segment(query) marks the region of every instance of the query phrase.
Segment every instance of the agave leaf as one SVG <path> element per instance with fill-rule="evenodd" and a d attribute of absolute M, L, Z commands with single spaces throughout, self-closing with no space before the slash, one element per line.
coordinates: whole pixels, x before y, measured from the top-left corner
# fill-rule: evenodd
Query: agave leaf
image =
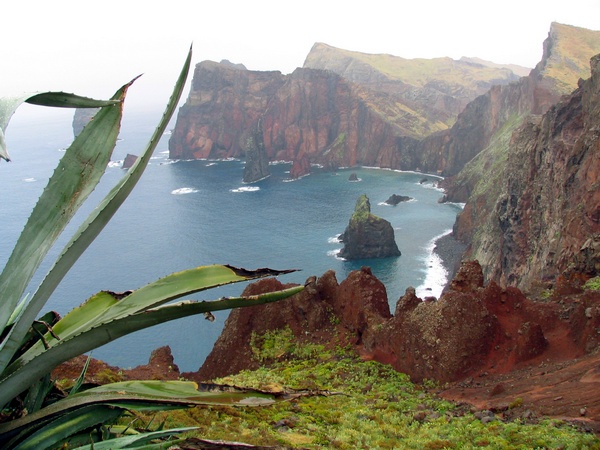
<path fill-rule="evenodd" d="M 75 336 L 86 332 L 98 326 L 131 316 L 176 299 L 182 296 L 232 283 L 250 280 L 267 276 L 274 276 L 290 272 L 265 269 L 250 271 L 223 265 L 202 266 L 174 273 L 147 285 L 137 290 L 122 294 L 118 294 L 107 291 L 103 291 L 95 295 L 79 307 L 74 309 L 53 326 L 53 333 L 46 333 L 44 341 L 38 342 L 20 359 L 20 363 L 29 361 L 46 350 Z"/>
<path fill-rule="evenodd" d="M 278 301 L 300 292 L 304 286 L 298 286 L 285 290 L 248 297 L 228 298 L 207 302 L 198 302 L 186 301 L 162 306 L 157 308 L 144 310 L 137 313 L 108 321 L 58 341 L 48 335 L 47 341 L 50 348 L 39 351 L 39 347 L 31 349 L 8 367 L 3 375 L 4 379 L 0 381 L 0 404 L 5 404 L 13 397 L 27 388 L 45 373 L 51 370 L 59 364 L 78 355 L 130 333 L 161 323 L 180 318 L 207 312 L 261 304 Z"/>
<path fill-rule="evenodd" d="M 21 104 L 25 102 L 38 105 L 59 107 L 86 108 L 107 106 L 118 103 L 120 100 L 98 100 L 66 93 L 58 92 L 46 92 L 44 93 L 23 93 L 17 96 L 6 97 L 0 98 L 0 158 L 10 161 L 6 146 L 4 134 L 12 116 Z"/>
<path fill-rule="evenodd" d="M 76 409 L 63 411 L 59 414 L 44 416 L 36 421 L 29 421 L 26 426 L 18 427 L 1 434 L 0 443 L 7 446 L 3 448 L 13 448 L 17 450 L 32 450 L 53 448 L 72 435 L 100 424 L 111 422 L 117 419 L 123 414 L 125 410 L 102 404 L 91 404 Z M 2 440 L 13 437 L 10 442 L 2 442 Z"/>
<path fill-rule="evenodd" d="M 157 439 L 163 439 L 178 434 L 198 429 L 198 427 L 183 427 L 181 428 L 177 428 L 165 430 L 141 433 L 130 436 L 125 436 L 94 443 L 93 445 L 80 446 L 73 449 L 74 450 L 108 450 L 134 447 L 138 449 L 161 448 L 165 448 L 165 443 L 151 446 L 141 446 L 146 442 Z M 169 441 L 168 447 L 172 446 L 175 442 Z"/>
<path fill-rule="evenodd" d="M 143 410 L 147 408 L 153 410 L 158 405 L 163 409 L 170 407 L 181 407 L 197 405 L 244 405 L 252 403 L 247 399 L 261 398 L 270 403 L 276 402 L 275 397 L 264 393 L 250 391 L 244 392 L 198 392 L 196 383 L 184 381 L 167 381 L 145 380 L 143 381 L 128 381 L 109 384 L 90 389 L 68 397 L 54 403 L 36 412 L 12 421 L 0 424 L 0 436 L 13 436 L 25 430 L 31 431 L 46 423 L 56 417 L 61 417 L 68 413 L 75 412 L 93 406 L 110 406 L 116 409 L 130 409 Z"/>
<path fill-rule="evenodd" d="M 52 293 L 72 266 L 85 250 L 98 235 L 130 193 L 141 176 L 160 138 L 163 134 L 177 106 L 183 90 L 191 62 L 192 49 L 190 48 L 185 62 L 161 120 L 144 151 L 120 181 L 92 212 L 69 241 L 33 296 L 32 300 L 20 321 L 23 325 L 13 333 L 12 340 L 8 345 L 12 347 L 18 346 L 22 336 L 25 332 L 23 327 L 27 327 L 35 318 Z M 5 367 L 4 360 L 0 351 L 0 374 Z M 92 123 L 97 121 L 96 117 Z"/>
<path fill-rule="evenodd" d="M 90 363 L 92 358 L 91 354 L 88 356 L 79 376 L 76 380 L 73 386 L 69 391 L 69 395 L 73 395 L 77 393 L 80 389 L 83 384 Z"/>
<path fill-rule="evenodd" d="M 59 92 L 44 92 L 31 96 L 25 100 L 28 103 L 43 106 L 74 108 L 95 108 L 114 105 L 117 105 L 122 101 L 117 99 L 105 100 L 98 100 L 91 98 L 79 96 L 71 93 Z"/>
<path fill-rule="evenodd" d="M 32 385 L 27 392 L 24 402 L 24 407 L 27 411 L 29 413 L 35 412 L 41 408 L 44 400 L 53 387 L 54 383 L 51 379 L 50 374 L 47 374 Z"/>
<path fill-rule="evenodd" d="M 110 106 L 101 109 L 93 122 L 80 133 L 64 154 L 32 212 L 0 277 L 0 299 L 2 303 L 0 310 L 0 329 L 5 328 L 9 317 L 23 295 L 25 289 L 42 260 L 67 224 L 98 183 L 107 165 L 117 140 L 122 114 L 121 101 L 118 106 Z M 116 92 L 114 99 L 122 100 L 129 84 Z M 33 316 L 32 320 L 38 315 L 39 309 Z M 0 371 L 4 367 L 0 360 Z M 27 315 L 26 311 L 21 318 Z"/>

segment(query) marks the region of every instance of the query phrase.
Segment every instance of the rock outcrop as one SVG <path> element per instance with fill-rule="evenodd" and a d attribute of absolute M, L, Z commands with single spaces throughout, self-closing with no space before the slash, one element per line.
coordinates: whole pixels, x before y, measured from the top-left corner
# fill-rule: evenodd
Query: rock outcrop
<path fill-rule="evenodd" d="M 127 169 L 131 168 L 136 161 L 138 157 L 139 156 L 133 155 L 128 153 L 123 161 L 122 168 L 123 169 Z"/>
<path fill-rule="evenodd" d="M 232 311 L 218 340 L 199 372 L 185 375 L 201 381 L 260 366 L 253 356 L 250 343 L 252 334 L 260 335 L 267 331 L 289 326 L 298 340 L 328 345 L 351 345 L 365 358 L 389 364 L 399 371 L 409 374 L 413 380 L 434 379 L 444 381 L 460 380 L 482 374 L 505 374 L 515 369 L 568 360 L 593 352 L 600 342 L 597 330 L 600 326 L 600 292 L 579 290 L 575 293 L 542 301 L 531 301 L 520 290 L 511 287 L 504 289 L 492 282 L 485 286 L 480 265 L 475 261 L 466 261 L 453 281 L 438 301 L 422 301 L 411 287 L 398 301 L 391 316 L 385 286 L 366 268 L 353 272 L 339 285 L 333 272 L 328 270 L 322 277 L 308 279 L 304 292 L 280 302 Z M 249 285 L 243 296 L 285 288 L 277 279 L 265 279 Z"/>
<path fill-rule="evenodd" d="M 396 205 L 402 202 L 406 202 L 411 200 L 412 198 L 408 196 L 405 196 L 397 194 L 393 194 L 384 202 L 387 204 L 395 206 Z"/>
<path fill-rule="evenodd" d="M 252 183 L 264 179 L 270 175 L 269 166 L 269 160 L 264 148 L 264 144 L 262 140 L 262 128 L 259 123 L 254 134 L 248 138 L 246 145 L 246 158 L 243 176 L 243 183 Z"/>
<path fill-rule="evenodd" d="M 347 227 L 339 239 L 344 245 L 339 254 L 340 257 L 351 260 L 356 259 L 383 258 L 402 255 L 396 243 L 393 228 L 388 221 L 372 214 L 369 200 L 367 196 L 363 194 L 357 201 L 355 209 Z"/>

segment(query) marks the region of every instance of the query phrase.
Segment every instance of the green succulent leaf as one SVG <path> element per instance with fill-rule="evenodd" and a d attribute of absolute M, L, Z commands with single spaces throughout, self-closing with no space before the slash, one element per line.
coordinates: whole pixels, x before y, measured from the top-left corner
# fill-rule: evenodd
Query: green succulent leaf
<path fill-rule="evenodd" d="M 137 449 L 166 448 L 173 445 L 173 441 L 170 441 L 165 447 L 165 444 L 155 444 L 150 446 L 142 445 L 150 441 L 158 439 L 164 439 L 174 435 L 194 430 L 199 427 L 184 427 L 158 431 L 142 433 L 130 436 L 125 436 L 106 440 L 89 445 L 77 447 L 72 450 L 109 450 L 135 447 Z"/>
<path fill-rule="evenodd" d="M 5 327 L 12 312 L 22 297 L 25 289 L 44 257 L 76 212 L 98 183 L 109 161 L 119 133 L 122 111 L 121 106 L 108 106 L 100 110 L 92 123 L 81 132 L 65 152 L 33 210 L 0 277 L 0 296 L 2 303 L 0 310 L 0 330 Z M 129 84 L 117 91 L 114 98 L 122 101 L 124 97 Z M 0 371 L 5 361 L 0 360 Z M 26 311 L 22 317 L 27 316 Z"/>
<path fill-rule="evenodd" d="M 10 162 L 5 140 L 5 132 L 12 116 L 19 106 L 24 102 L 37 105 L 46 106 L 80 108 L 91 108 L 107 106 L 118 104 L 121 101 L 117 99 L 109 100 L 98 100 L 90 98 L 62 92 L 45 92 L 43 93 L 24 93 L 20 95 L 0 98 L 0 158 Z"/>
<path fill-rule="evenodd" d="M 198 386 L 194 382 L 145 380 L 146 381 L 128 381 L 99 386 L 68 397 L 50 405 L 43 409 L 18 419 L 0 425 L 0 441 L 4 445 L 7 439 L 20 439 L 25 434 L 35 438 L 27 448 L 47 448 L 39 444 L 49 438 L 48 434 L 54 429 L 57 434 L 55 442 L 69 435 L 99 423 L 104 423 L 130 409 L 149 410 L 176 408 L 198 405 L 247 405 L 273 403 L 277 400 L 274 396 L 256 391 L 210 392 L 198 391 Z M 114 415 L 106 416 L 109 410 L 117 411 Z M 261 398 L 260 402 L 252 401 Z"/>
<path fill-rule="evenodd" d="M 27 103 L 43 106 L 73 108 L 97 108 L 107 106 L 116 105 L 122 102 L 122 99 L 98 100 L 92 98 L 84 97 L 70 93 L 60 92 L 44 92 L 31 96 L 24 101 Z"/>
<path fill-rule="evenodd" d="M 191 62 L 192 51 L 191 47 L 160 122 L 145 149 L 136 162 L 128 171 L 120 181 L 91 213 L 81 225 L 67 244 L 46 276 L 34 294 L 31 301 L 20 322 L 23 325 L 14 331 L 8 344 L 9 351 L 14 353 L 14 348 L 18 346 L 25 332 L 24 328 L 34 320 L 58 285 L 75 262 L 99 234 L 131 192 L 144 171 L 160 138 L 163 134 L 177 106 L 183 90 Z M 0 373 L 5 367 L 5 358 L 0 350 Z M 99 112 L 90 125 L 86 126 L 82 134 L 98 120 Z"/>
<path fill-rule="evenodd" d="M 46 334 L 44 344 L 38 343 L 14 362 L 6 369 L 0 382 L 0 403 L 5 403 L 18 393 L 26 389 L 37 379 L 64 361 L 138 330 L 176 319 L 208 312 L 267 303 L 281 300 L 302 291 L 303 286 L 297 286 L 285 290 L 248 297 L 224 298 L 214 301 L 193 302 L 187 301 L 155 307 L 162 302 L 151 301 L 146 303 L 146 307 L 140 308 L 139 304 L 133 304 L 130 314 L 124 314 L 121 308 L 118 315 L 106 315 L 103 321 L 97 321 L 98 305 L 116 305 L 128 298 L 120 299 L 107 292 L 102 292 L 93 297 L 81 307 L 66 316 L 56 324 L 53 331 L 61 339 L 57 339 L 51 334 Z M 214 269 L 213 265 L 198 268 L 198 272 L 205 268 Z M 266 271 L 262 269 L 258 273 L 263 277 Z M 245 270 L 246 278 L 250 272 Z M 175 285 L 177 278 L 171 280 Z M 220 266 L 230 270 L 229 266 Z"/>
<path fill-rule="evenodd" d="M 52 448 L 74 434 L 100 424 L 116 421 L 125 411 L 105 404 L 91 404 L 76 409 L 63 411 L 59 414 L 45 416 L 36 421 L 30 421 L 24 426 L 15 428 L 4 433 L 0 439 L 10 436 L 14 436 L 10 442 L 1 442 L 7 448 L 17 450 L 32 450 Z"/>

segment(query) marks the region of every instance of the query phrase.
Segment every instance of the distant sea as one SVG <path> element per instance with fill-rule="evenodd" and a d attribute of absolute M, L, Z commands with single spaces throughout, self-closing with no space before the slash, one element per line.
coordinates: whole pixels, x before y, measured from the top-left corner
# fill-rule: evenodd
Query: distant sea
<path fill-rule="evenodd" d="M 270 165 L 271 176 L 254 184 L 242 184 L 244 161 L 172 161 L 168 159 L 168 135 L 164 135 L 141 181 L 111 222 L 80 259 L 50 300 L 48 307 L 64 314 L 100 290 L 122 291 L 137 288 L 162 276 L 191 267 L 216 263 L 230 264 L 250 269 L 265 267 L 301 270 L 281 277 L 282 282 L 302 283 L 309 277 L 333 269 L 340 283 L 351 271 L 367 265 L 386 287 L 391 309 L 409 286 L 416 287 L 418 296 L 440 295 L 448 274 L 433 249 L 436 239 L 450 232 L 461 205 L 437 203 L 442 193 L 436 186 L 439 178 L 433 175 L 366 168 L 341 169 L 334 173 L 314 169 L 313 174 L 294 181 L 289 180 L 290 163 Z M 64 150 L 72 140 L 72 111 L 55 110 L 42 112 L 26 105 L 17 112 L 7 131 L 7 141 L 13 162 L 0 164 L 0 178 L 2 182 L 0 263 L 3 267 L 36 201 Z M 220 333 L 229 312 L 218 312 L 214 323 L 199 317 L 187 318 L 135 333 L 94 351 L 93 356 L 125 368 L 147 363 L 151 350 L 163 345 L 171 346 L 177 364 L 182 371 L 198 370 Z M 357 199 L 363 193 L 369 197 L 373 213 L 392 223 L 401 257 L 375 260 L 344 261 L 336 256 L 342 246 L 337 239 L 347 225 Z M 162 111 L 126 112 L 122 131 L 110 165 L 100 185 L 90 198 L 96 202 L 123 176 L 122 161 L 127 153 L 140 154 Z M 204 300 L 240 294 L 245 285 L 237 284 L 193 295 L 189 298 Z M 383 202 L 394 193 L 409 196 L 414 199 L 391 207 Z M 94 205 L 88 205 L 68 228 L 72 232 Z M 67 240 L 63 238 L 51 255 L 56 256 Z M 348 181 L 351 173 L 356 173 L 358 181 Z M 49 261 L 43 265 L 43 273 L 51 266 Z"/>

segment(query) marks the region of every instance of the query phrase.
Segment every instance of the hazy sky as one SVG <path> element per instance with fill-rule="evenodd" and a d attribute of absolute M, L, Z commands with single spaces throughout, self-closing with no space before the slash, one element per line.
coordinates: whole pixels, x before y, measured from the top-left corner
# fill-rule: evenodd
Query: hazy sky
<path fill-rule="evenodd" d="M 2 8 L 2 69 L 0 73 L 0 92 L 52 89 L 69 91 L 88 96 L 109 97 L 117 88 L 141 72 L 145 75 L 130 89 L 129 104 L 165 103 L 190 44 L 194 45 L 194 64 L 207 59 L 218 61 L 226 59 L 254 70 L 278 70 L 288 74 L 301 65 L 314 43 L 323 42 L 336 47 L 369 53 L 386 53 L 407 58 L 422 58 L 474 56 L 500 63 L 512 63 L 532 67 L 541 59 L 543 42 L 553 21 L 600 31 L 600 0 L 502 0 L 491 2 L 466 0 L 444 1 L 411 0 L 403 1 L 305 0 L 292 2 L 263 0 L 227 1 L 178 0 L 158 1 L 105 0 L 90 2 L 83 0 L 6 1 Z"/>

